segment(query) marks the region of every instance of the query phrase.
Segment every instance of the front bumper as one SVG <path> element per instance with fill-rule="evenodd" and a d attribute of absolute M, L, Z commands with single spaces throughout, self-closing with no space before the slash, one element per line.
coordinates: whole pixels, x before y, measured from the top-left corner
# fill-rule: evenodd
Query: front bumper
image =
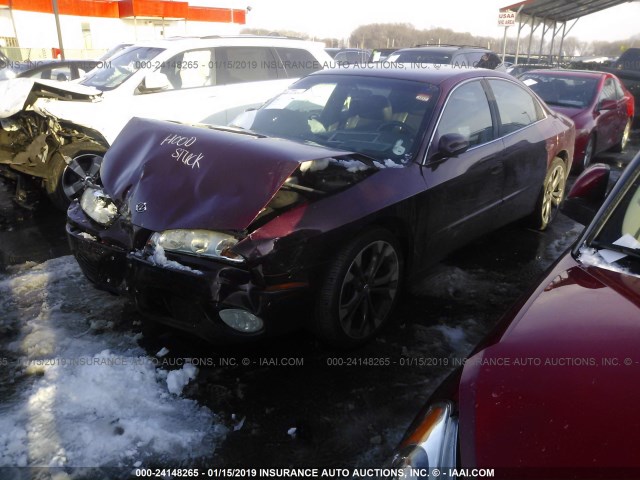
<path fill-rule="evenodd" d="M 249 269 L 215 260 L 194 257 L 176 256 L 170 260 L 177 260 L 187 268 L 155 264 L 142 250 L 132 245 L 127 248 L 111 241 L 108 235 L 99 236 L 95 229 L 88 228 L 90 224 L 77 204 L 70 206 L 66 230 L 71 250 L 85 275 L 97 288 L 131 297 L 142 314 L 150 319 L 194 334 L 212 343 L 240 342 L 280 334 L 293 328 L 301 320 L 293 318 L 292 312 L 307 301 L 308 289 L 302 282 L 290 288 L 279 288 L 266 285 L 256 269 Z M 262 330 L 250 333 L 241 332 L 232 328 L 222 321 L 218 312 L 229 308 L 245 310 L 262 319 L 264 323 Z"/>

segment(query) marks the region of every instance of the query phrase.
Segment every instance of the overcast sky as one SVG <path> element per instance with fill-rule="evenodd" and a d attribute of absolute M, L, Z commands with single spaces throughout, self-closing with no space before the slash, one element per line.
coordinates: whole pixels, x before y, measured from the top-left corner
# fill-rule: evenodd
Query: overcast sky
<path fill-rule="evenodd" d="M 475 35 L 502 37 L 504 29 L 497 26 L 498 8 L 513 4 L 516 0 L 396 0 L 381 2 L 358 0 L 331 0 L 313 1 L 291 0 L 223 0 L 224 4 L 238 8 L 251 6 L 246 27 L 296 31 L 319 37 L 347 38 L 354 29 L 363 24 L 376 23 L 410 23 L 419 28 L 441 27 L 459 31 L 467 31 Z M 621 40 L 640 33 L 640 1 L 635 1 L 584 17 L 579 20 L 570 34 L 584 40 Z M 515 36 L 516 26 L 509 29 L 509 36 Z"/>

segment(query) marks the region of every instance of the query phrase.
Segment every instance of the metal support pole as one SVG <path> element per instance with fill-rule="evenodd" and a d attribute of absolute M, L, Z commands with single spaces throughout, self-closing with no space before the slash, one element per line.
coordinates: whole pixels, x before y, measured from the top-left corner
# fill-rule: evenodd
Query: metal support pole
<path fill-rule="evenodd" d="M 507 32 L 508 26 L 506 26 L 504 27 L 503 46 L 502 57 L 501 61 L 504 65 L 506 54 L 506 46 Z"/>
<path fill-rule="evenodd" d="M 552 65 L 554 64 L 553 57 L 553 50 L 555 42 L 555 38 L 557 33 L 557 23 L 558 22 L 554 21 L 553 26 L 553 32 L 551 41 L 549 49 L 549 64 Z"/>
<path fill-rule="evenodd" d="M 53 8 L 57 31 L 58 40 L 59 44 L 59 48 L 61 52 L 61 59 L 65 61 L 65 55 L 64 50 L 61 30 L 59 17 L 58 2 L 57 0 L 52 0 L 52 4 Z"/>
<path fill-rule="evenodd" d="M 535 16 L 531 16 L 531 29 L 529 37 L 528 45 L 527 50 L 527 62 L 525 63 L 530 63 L 531 51 L 533 37 L 534 31 L 538 29 L 539 23 L 534 26 L 535 22 Z"/>
<path fill-rule="evenodd" d="M 558 58 L 558 66 L 560 66 L 562 62 L 563 58 L 563 46 L 566 34 L 566 22 L 563 22 L 563 31 L 562 36 L 560 42 Z"/>

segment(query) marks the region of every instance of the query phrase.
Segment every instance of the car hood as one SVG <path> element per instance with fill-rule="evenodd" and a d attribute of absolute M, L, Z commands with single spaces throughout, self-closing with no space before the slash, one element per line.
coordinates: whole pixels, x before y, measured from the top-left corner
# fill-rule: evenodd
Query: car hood
<path fill-rule="evenodd" d="M 102 92 L 94 88 L 72 83 L 67 83 L 43 80 L 35 80 L 28 78 L 18 78 L 8 80 L 0 81 L 0 118 L 7 118 L 33 105 L 40 98 L 45 98 L 63 100 L 79 100 L 90 101 L 100 96 Z"/>
<path fill-rule="evenodd" d="M 129 205 L 132 224 L 155 231 L 178 228 L 238 231 L 245 230 L 278 191 L 285 181 L 303 162 L 351 154 L 349 152 L 308 145 L 282 139 L 260 136 L 244 132 L 192 126 L 170 122 L 133 118 L 120 133 L 107 153 L 101 168 L 101 176 L 105 191 L 115 200 Z"/>
<path fill-rule="evenodd" d="M 583 108 L 570 107 L 556 106 L 551 106 L 553 110 L 566 116 L 572 119 L 573 119 L 583 113 L 585 109 Z"/>
<path fill-rule="evenodd" d="M 640 278 L 622 273 L 582 266 L 566 253 L 518 313 L 497 342 L 467 360 L 460 384 L 460 408 L 461 448 L 463 464 L 484 467 L 587 467 L 640 466 L 637 445 L 640 441 L 640 355 L 637 350 L 640 343 Z"/>

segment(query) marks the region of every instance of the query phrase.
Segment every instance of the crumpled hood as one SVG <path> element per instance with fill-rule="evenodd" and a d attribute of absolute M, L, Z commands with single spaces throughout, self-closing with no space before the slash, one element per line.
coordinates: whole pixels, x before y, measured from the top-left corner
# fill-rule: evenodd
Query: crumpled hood
<path fill-rule="evenodd" d="M 100 173 L 105 191 L 116 201 L 129 203 L 132 224 L 155 231 L 179 228 L 184 229 L 203 229 L 225 231 L 241 231 L 246 229 L 277 192 L 288 177 L 305 161 L 350 154 L 348 152 L 301 144 L 287 140 L 186 125 L 156 120 L 133 118 L 125 127 L 106 154 Z"/>
<path fill-rule="evenodd" d="M 72 83 L 60 82 L 44 80 L 36 80 L 28 78 L 18 78 L 8 80 L 0 81 L 0 118 L 7 118 L 31 106 L 40 98 L 52 98 L 62 100 L 81 100 L 90 101 L 100 96 L 102 92 L 94 88 Z"/>

